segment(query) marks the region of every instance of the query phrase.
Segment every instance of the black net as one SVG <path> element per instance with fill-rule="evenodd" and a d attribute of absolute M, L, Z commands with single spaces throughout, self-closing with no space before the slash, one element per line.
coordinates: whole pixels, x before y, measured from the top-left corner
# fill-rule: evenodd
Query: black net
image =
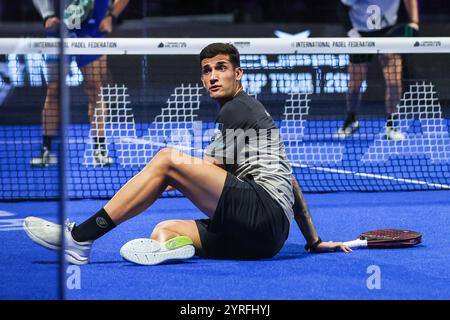
<path fill-rule="evenodd" d="M 245 71 L 243 87 L 264 104 L 281 131 L 294 172 L 304 192 L 450 189 L 449 85 L 447 53 L 425 53 L 421 51 L 404 54 L 392 52 L 384 54 L 373 54 L 377 49 L 371 48 L 365 53 L 348 46 L 349 52 L 322 53 L 320 47 L 313 53 L 299 53 L 297 48 L 291 53 L 274 54 L 273 45 L 267 51 L 244 49 L 241 58 L 241 65 Z M 161 41 L 165 54 L 123 54 L 75 55 L 66 57 L 68 70 L 66 82 L 70 89 L 70 125 L 68 129 L 68 196 L 73 199 L 109 198 L 147 163 L 162 148 L 169 146 L 200 157 L 211 139 L 218 107 L 208 96 L 201 84 L 198 56 L 194 54 L 176 54 L 184 48 L 179 42 Z M 38 53 L 14 53 L 4 49 L 0 57 L 0 200 L 58 198 L 58 108 L 55 55 Z M 164 196 L 180 195 L 174 191 Z M 102 53 L 108 52 L 108 48 L 102 48 Z"/>

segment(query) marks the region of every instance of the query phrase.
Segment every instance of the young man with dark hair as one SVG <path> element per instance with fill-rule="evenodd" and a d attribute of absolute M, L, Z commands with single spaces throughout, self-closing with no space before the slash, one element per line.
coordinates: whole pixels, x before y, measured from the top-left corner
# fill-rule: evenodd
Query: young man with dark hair
<path fill-rule="evenodd" d="M 285 152 L 284 145 L 271 117 L 262 104 L 244 92 L 241 83 L 243 72 L 239 62 L 239 53 L 233 45 L 213 42 L 200 52 L 201 79 L 210 96 L 221 106 L 216 122 L 219 129 L 206 151 L 203 159 L 193 157 L 176 150 L 168 148 L 162 150 L 97 213 L 79 226 L 69 222 L 64 229 L 67 245 L 65 253 L 68 261 L 77 264 L 88 263 L 92 242 L 119 224 L 141 213 L 156 201 L 164 191 L 177 189 L 209 218 L 196 220 L 166 220 L 156 226 L 149 239 L 135 239 L 121 247 L 120 254 L 127 260 L 138 264 L 153 265 L 167 260 L 191 258 L 195 253 L 208 258 L 243 259 L 271 258 L 279 252 L 288 236 L 291 221 L 295 219 L 307 241 L 307 249 L 312 252 L 331 251 L 352 251 L 342 243 L 322 242 L 317 235 L 301 191 L 292 175 L 292 171 Z M 32 240 L 48 248 L 59 249 L 60 226 L 39 218 L 29 217 L 24 222 L 25 230 Z"/>

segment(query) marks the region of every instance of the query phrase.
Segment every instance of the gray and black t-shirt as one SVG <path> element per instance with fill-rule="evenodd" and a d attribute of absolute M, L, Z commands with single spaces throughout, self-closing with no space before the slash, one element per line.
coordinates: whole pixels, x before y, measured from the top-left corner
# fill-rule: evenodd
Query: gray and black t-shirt
<path fill-rule="evenodd" d="M 281 205 L 289 221 L 293 221 L 293 213 L 292 208 L 294 201 L 293 189 L 291 180 L 292 170 L 286 155 L 285 148 L 279 131 L 276 127 L 272 118 L 261 103 L 243 91 L 222 106 L 216 120 L 216 132 L 211 143 L 205 151 L 206 155 L 214 158 L 222 164 L 224 164 L 227 171 L 239 177 L 252 176 L 255 182 L 265 189 L 273 199 Z"/>

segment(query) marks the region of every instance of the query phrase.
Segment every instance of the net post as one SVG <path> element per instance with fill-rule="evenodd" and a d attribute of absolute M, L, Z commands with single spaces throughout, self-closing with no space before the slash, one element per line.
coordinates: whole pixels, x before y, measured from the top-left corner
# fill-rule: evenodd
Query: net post
<path fill-rule="evenodd" d="M 58 72 L 58 98 L 60 111 L 59 124 L 60 143 L 59 146 L 59 202 L 59 222 L 62 228 L 61 233 L 61 248 L 59 251 L 59 300 L 66 300 L 65 283 L 66 283 L 65 274 L 66 266 L 65 255 L 65 248 L 64 225 L 66 218 L 66 207 L 67 189 L 65 172 L 66 170 L 66 132 L 69 121 L 69 96 L 68 89 L 65 82 L 66 76 L 65 47 L 64 47 L 65 31 L 66 33 L 64 22 L 64 10 L 67 5 L 67 0 L 63 0 L 59 5 L 59 11 L 58 13 L 60 21 L 59 30 L 59 49 Z"/>

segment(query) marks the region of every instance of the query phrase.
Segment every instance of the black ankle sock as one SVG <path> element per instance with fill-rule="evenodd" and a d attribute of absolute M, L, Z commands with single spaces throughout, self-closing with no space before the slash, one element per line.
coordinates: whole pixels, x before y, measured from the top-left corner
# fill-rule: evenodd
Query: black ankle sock
<path fill-rule="evenodd" d="M 350 125 L 351 123 L 356 121 L 357 120 L 356 117 L 356 113 L 350 112 L 347 115 L 347 117 L 344 123 L 344 127 L 346 127 Z"/>
<path fill-rule="evenodd" d="M 78 226 L 74 227 L 71 233 L 74 240 L 79 242 L 90 241 L 96 240 L 111 230 L 116 227 L 116 225 L 109 216 L 103 208 L 97 212 L 97 213 L 87 220 Z"/>
<path fill-rule="evenodd" d="M 105 146 L 105 137 L 94 137 L 94 150 L 96 150 L 100 149 Z"/>
<path fill-rule="evenodd" d="M 51 146 L 53 138 L 54 137 L 50 136 L 44 135 L 43 138 L 43 148 L 44 146 L 47 150 L 51 150 Z"/>
<path fill-rule="evenodd" d="M 387 118 L 386 125 L 388 127 L 394 128 L 395 126 L 395 121 L 397 117 L 393 115 L 389 115 Z"/>

